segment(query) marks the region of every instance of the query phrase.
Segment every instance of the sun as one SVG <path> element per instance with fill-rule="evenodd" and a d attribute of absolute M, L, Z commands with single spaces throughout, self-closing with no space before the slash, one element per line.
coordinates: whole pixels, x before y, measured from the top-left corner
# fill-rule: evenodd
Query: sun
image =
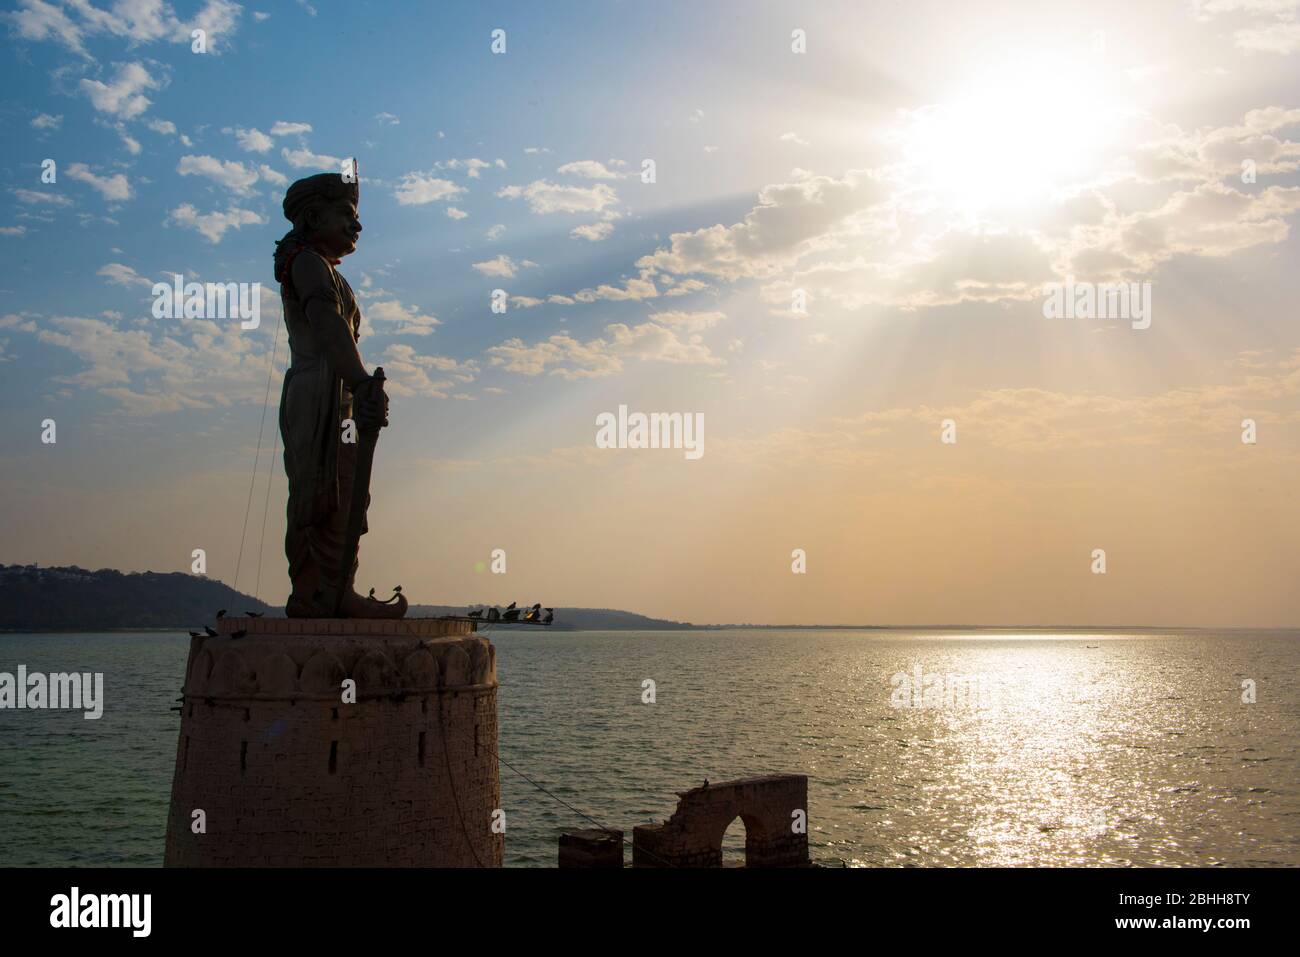
<path fill-rule="evenodd" d="M 1129 109 L 1115 89 L 1114 80 L 1105 64 L 1041 56 L 994 67 L 965 84 L 946 100 L 908 113 L 892 140 L 901 149 L 904 174 L 909 184 L 943 207 L 970 213 L 1040 202 L 1053 191 L 1085 181 L 1100 172 L 1103 159 Z"/>

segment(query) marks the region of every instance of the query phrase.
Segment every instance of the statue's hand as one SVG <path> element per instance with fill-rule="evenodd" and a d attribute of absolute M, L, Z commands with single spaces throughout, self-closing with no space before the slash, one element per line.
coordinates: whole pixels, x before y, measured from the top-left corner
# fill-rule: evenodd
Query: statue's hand
<path fill-rule="evenodd" d="M 359 429 L 363 431 L 376 431 L 388 425 L 388 397 L 383 388 L 383 380 L 371 377 L 359 384 L 353 391 L 353 415 Z"/>

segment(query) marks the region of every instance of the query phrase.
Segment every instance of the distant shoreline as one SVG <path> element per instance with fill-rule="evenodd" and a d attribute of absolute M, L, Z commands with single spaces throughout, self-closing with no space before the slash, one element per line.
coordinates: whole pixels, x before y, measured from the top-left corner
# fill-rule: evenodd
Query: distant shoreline
<path fill-rule="evenodd" d="M 1300 631 L 1300 626 L 1239 626 L 1031 625 L 765 625 L 745 624 L 705 625 L 593 627 L 567 627 L 557 624 L 548 630 L 567 633 L 586 632 L 651 632 L 778 631 L 865 631 L 888 632 L 1005 632 L 1028 633 L 1179 632 L 1221 631 L 1225 632 Z M 0 628 L 0 637 L 11 635 L 29 635 L 146 633 L 173 634 L 191 631 L 191 626 L 89 627 L 32 628 Z M 505 626 L 502 631 L 526 630 Z M 434 616 L 408 616 L 413 619 Z M 496 622 L 483 622 L 487 625 L 500 624 Z M 243 616 L 231 615 L 230 619 Z M 491 634 L 490 630 L 479 633 Z"/>

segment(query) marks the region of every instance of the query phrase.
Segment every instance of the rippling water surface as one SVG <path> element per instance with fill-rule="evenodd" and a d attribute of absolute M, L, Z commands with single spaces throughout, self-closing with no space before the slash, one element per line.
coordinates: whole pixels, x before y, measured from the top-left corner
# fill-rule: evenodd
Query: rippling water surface
<path fill-rule="evenodd" d="M 1297 742 L 1300 725 L 1300 632 L 1184 632 L 1092 633 L 841 631 L 596 632 L 500 631 L 490 635 L 498 649 L 502 759 L 602 825 L 625 829 L 673 813 L 676 790 L 748 775 L 795 771 L 809 776 L 809 835 L 814 859 L 849 866 L 1115 865 L 1300 865 L 1300 805 Z M 189 638 L 164 634 L 0 636 L 0 671 L 105 671 L 107 706 L 103 719 L 86 722 L 78 712 L 0 711 L 0 865 L 160 865 L 178 718 L 169 710 L 181 684 Z M 509 866 L 552 866 L 559 831 L 589 823 L 502 764 L 501 777 Z M 942 707 L 892 708 L 895 674 L 975 679 Z M 743 825 L 737 820 L 727 833 L 728 859 L 743 858 Z M 1257 703 L 1242 703 L 1242 682 L 1254 681 Z M 644 680 L 654 681 L 655 703 L 642 703 Z"/>

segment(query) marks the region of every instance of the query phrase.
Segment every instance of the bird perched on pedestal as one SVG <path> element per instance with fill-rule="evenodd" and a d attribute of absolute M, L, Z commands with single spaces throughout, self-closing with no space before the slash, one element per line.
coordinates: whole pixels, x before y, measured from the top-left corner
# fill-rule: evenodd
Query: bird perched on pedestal
<path fill-rule="evenodd" d="M 502 615 L 502 621 L 513 621 L 519 618 L 521 610 L 515 607 L 515 603 L 513 601 L 506 611 Z"/>

